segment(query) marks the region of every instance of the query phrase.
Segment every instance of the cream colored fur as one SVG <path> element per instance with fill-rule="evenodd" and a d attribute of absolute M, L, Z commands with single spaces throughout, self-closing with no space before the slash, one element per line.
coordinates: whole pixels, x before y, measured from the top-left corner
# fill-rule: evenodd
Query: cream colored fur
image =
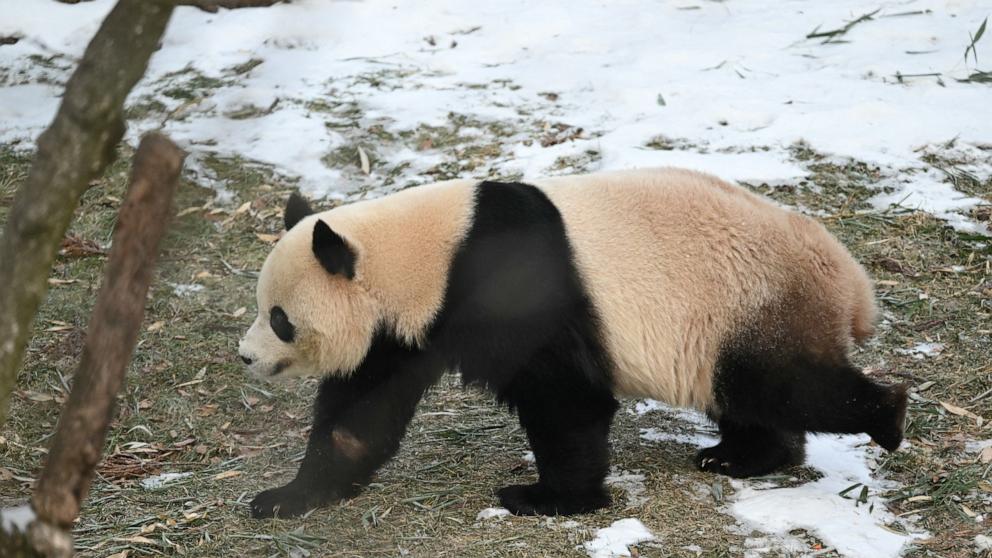
<path fill-rule="evenodd" d="M 377 327 L 383 326 L 411 345 L 419 344 L 442 304 L 452 255 L 470 226 L 474 203 L 474 182 L 458 180 L 413 188 L 382 198 L 350 204 L 304 218 L 278 242 L 262 267 L 257 288 L 259 315 L 242 342 L 241 353 L 255 360 L 251 366 L 259 375 L 268 376 L 280 360 L 294 363 L 278 376 L 350 372 L 361 364 Z M 312 232 L 317 219 L 323 220 L 357 252 L 356 276 L 351 280 L 325 272 L 312 253 Z M 294 343 L 282 343 L 269 327 L 269 312 L 274 305 L 281 305 L 298 331 Z"/>
<path fill-rule="evenodd" d="M 602 322 L 607 348 L 616 365 L 615 378 L 618 395 L 656 398 L 675 405 L 712 409 L 712 379 L 718 352 L 725 342 L 753 343 L 770 349 L 801 344 L 823 356 L 843 358 L 853 341 L 862 341 L 872 332 L 876 310 L 870 281 L 865 272 L 821 225 L 804 216 L 781 209 L 757 195 L 708 175 L 677 169 L 652 169 L 546 179 L 537 182 L 562 212 L 581 274 Z"/>

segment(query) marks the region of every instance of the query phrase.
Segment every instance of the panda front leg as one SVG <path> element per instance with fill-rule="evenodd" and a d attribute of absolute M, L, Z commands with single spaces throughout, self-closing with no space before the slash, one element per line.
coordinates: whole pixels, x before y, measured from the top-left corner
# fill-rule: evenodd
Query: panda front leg
<path fill-rule="evenodd" d="M 521 425 L 525 429 L 535 458 L 540 480 L 535 484 L 506 486 L 497 492 L 502 506 L 517 515 L 569 515 L 589 512 L 608 506 L 612 500 L 603 482 L 609 468 L 609 429 L 618 404 L 610 392 L 601 388 L 577 389 L 573 386 L 557 386 L 548 391 L 536 390 L 510 400 L 511 405 L 517 408 Z"/>
<path fill-rule="evenodd" d="M 355 372 L 347 378 L 328 377 L 322 383 L 315 404 L 314 420 L 305 456 L 295 479 L 286 485 L 261 492 L 249 505 L 254 518 L 298 516 L 316 507 L 355 495 L 361 487 L 368 483 L 374 473 L 395 454 L 419 402 L 428 388 L 435 383 L 444 371 L 440 363 L 423 355 L 414 356 L 400 349 L 382 354 L 374 354 Z"/>

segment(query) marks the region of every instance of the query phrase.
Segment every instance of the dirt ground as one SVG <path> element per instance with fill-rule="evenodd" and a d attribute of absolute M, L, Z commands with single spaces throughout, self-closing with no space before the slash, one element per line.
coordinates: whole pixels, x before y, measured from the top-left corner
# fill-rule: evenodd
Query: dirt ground
<path fill-rule="evenodd" d="M 234 198 L 221 204 L 210 189 L 189 181 L 183 183 L 136 353 L 91 495 L 74 530 L 81 556 L 499 556 L 585 556 L 581 544 L 617 518 L 638 517 L 659 539 L 633 548 L 634 556 L 739 556 L 760 546 L 760 534 L 743 531 L 724 510 L 733 489 L 726 480 L 695 471 L 689 461 L 696 447 L 676 442 L 643 443 L 638 428 L 681 429 L 687 426 L 663 413 L 635 414 L 629 401 L 618 415 L 612 437 L 615 467 L 643 475 L 648 501 L 628 509 L 625 492 L 616 486 L 612 508 L 573 519 L 519 517 L 477 522 L 478 511 L 498 504 L 492 492 L 503 484 L 533 481 L 537 471 L 524 457 L 527 443 L 514 418 L 479 392 L 463 389 L 450 377 L 425 399 L 399 454 L 358 497 L 295 520 L 252 521 L 246 505 L 257 492 L 290 480 L 303 454 L 316 380 L 271 385 L 246 376 L 236 360 L 236 342 L 255 315 L 253 278 L 281 225 L 281 208 L 293 184 L 245 161 L 216 159 L 205 162 Z M 992 247 L 987 239 L 958 233 L 926 214 L 895 208 L 880 213 L 866 204 L 879 170 L 856 162 L 840 166 L 797 144 L 792 156 L 812 173 L 806 181 L 776 186 L 748 185 L 774 199 L 815 213 L 852 251 L 876 280 L 884 319 L 878 335 L 856 358 L 875 378 L 914 385 L 906 448 L 883 459 L 877 473 L 901 482 L 905 488 L 881 495 L 894 514 L 912 518 L 933 536 L 910 550 L 908 556 L 972 557 L 974 536 L 988 528 L 974 517 L 992 513 L 992 466 L 965 449 L 968 442 L 992 437 Z M 85 195 L 50 279 L 50 293 L 38 319 L 7 424 L 0 427 L 0 505 L 12 505 L 28 498 L 77 363 L 128 170 L 128 151 Z M 0 224 L 27 172 L 28 156 L 0 145 Z M 992 184 L 955 171 L 955 161 L 933 160 L 960 189 L 992 201 Z M 143 487 L 140 479 L 166 472 L 188 474 L 156 490 Z M 942 343 L 942 352 L 922 358 L 906 350 L 922 342 Z M 835 556 L 810 534 L 797 533 L 812 554 Z M 434 147 L 445 148 L 444 129 L 422 131 Z M 810 472 L 800 468 L 773 482 L 800 483 Z M 484 163 L 489 151 L 476 145 L 471 158 Z M 974 219 L 989 220 L 989 206 L 976 208 Z M 568 161 L 579 169 L 590 161 Z"/>

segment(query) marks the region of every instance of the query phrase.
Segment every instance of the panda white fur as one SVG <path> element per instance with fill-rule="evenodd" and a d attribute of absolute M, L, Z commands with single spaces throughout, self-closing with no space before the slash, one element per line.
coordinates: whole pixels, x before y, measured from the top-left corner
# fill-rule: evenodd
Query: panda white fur
<path fill-rule="evenodd" d="M 272 377 L 323 375 L 308 447 L 297 477 L 288 485 L 261 493 L 251 504 L 254 517 L 291 516 L 352 494 L 394 454 L 422 395 L 447 370 L 459 370 L 466 383 L 485 387 L 517 413 L 536 457 L 538 483 L 505 487 L 497 491 L 502 505 L 517 514 L 574 514 L 607 506 L 608 434 L 618 397 L 648 397 L 705 411 L 719 426 L 722 442 L 697 454 L 699 468 L 736 477 L 760 475 L 803 460 L 804 432 L 866 432 L 888 451 L 900 445 L 906 406 L 905 388 L 875 384 L 849 363 L 849 350 L 872 334 L 876 312 L 870 279 L 843 247 L 818 223 L 713 177 L 678 169 L 651 169 L 554 178 L 528 183 L 445 181 L 316 214 L 295 194 L 286 208 L 286 233 L 267 257 L 257 286 L 258 317 L 240 344 L 240 355 L 254 374 Z"/>

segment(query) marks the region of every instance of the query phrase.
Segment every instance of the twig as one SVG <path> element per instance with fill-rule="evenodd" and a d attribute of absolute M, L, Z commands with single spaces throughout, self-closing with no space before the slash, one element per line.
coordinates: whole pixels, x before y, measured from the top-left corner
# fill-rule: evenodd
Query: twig
<path fill-rule="evenodd" d="M 88 492 L 94 470 L 101 457 L 107 429 L 114 414 L 115 400 L 122 384 L 139 331 L 160 241 L 164 235 L 185 153 L 163 135 L 149 133 L 141 142 L 135 156 L 130 186 L 120 212 L 101 288 L 89 323 L 85 349 L 75 376 L 71 393 L 60 418 L 43 473 L 39 478 L 32 502 L 40 520 L 65 529 L 71 527 Z"/>
<path fill-rule="evenodd" d="M 124 132 L 123 104 L 134 85 L 143 75 L 152 52 L 156 50 L 173 9 L 172 5 L 144 0 L 120 0 L 106 18 L 88 46 L 76 70 L 67 83 L 59 110 L 51 125 L 38 139 L 36 153 L 27 179 L 18 189 L 0 240 L 0 314 L 0 425 L 5 421 L 8 400 L 31 330 L 31 322 L 47 289 L 47 278 L 57 251 L 82 194 L 115 156 L 115 150 Z"/>
<path fill-rule="evenodd" d="M 818 31 L 818 28 L 806 35 L 807 39 L 827 37 L 821 44 L 826 44 L 831 42 L 835 39 L 844 35 L 851 29 L 858 24 L 863 22 L 872 20 L 874 15 L 881 11 L 881 7 L 875 10 L 847 23 L 847 24 L 840 28 L 828 31 Z"/>

